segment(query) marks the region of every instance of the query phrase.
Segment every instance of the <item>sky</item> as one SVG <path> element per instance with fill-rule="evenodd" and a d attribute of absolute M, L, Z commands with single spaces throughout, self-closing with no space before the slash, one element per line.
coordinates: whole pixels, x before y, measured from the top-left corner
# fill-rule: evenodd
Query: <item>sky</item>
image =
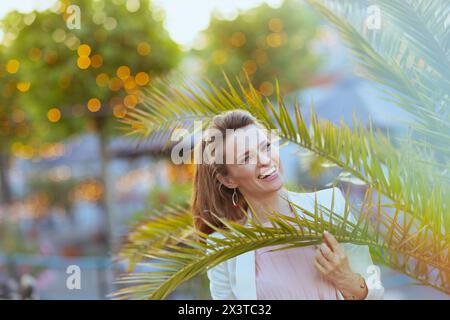
<path fill-rule="evenodd" d="M 279 6 L 283 0 L 153 0 L 153 5 L 158 7 L 164 10 L 166 15 L 165 26 L 172 38 L 181 45 L 187 48 L 192 46 L 198 32 L 207 27 L 211 13 L 216 9 L 227 18 L 235 17 L 239 10 L 245 10 L 257 6 L 262 3 L 265 2 L 274 7 Z M 23 12 L 29 12 L 35 9 L 42 10 L 50 8 L 57 0 L 0 0 L 0 19 L 11 10 L 17 10 Z M 0 30 L 0 40 L 2 35 Z"/>

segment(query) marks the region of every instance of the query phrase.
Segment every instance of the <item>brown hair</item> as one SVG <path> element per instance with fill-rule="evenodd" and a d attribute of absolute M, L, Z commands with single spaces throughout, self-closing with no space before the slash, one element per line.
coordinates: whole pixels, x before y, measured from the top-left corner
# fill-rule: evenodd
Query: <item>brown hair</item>
<path fill-rule="evenodd" d="M 239 222 L 245 218 L 245 214 L 242 209 L 247 210 L 247 203 L 238 188 L 236 191 L 239 199 L 237 208 L 233 206 L 232 199 L 233 189 L 228 188 L 219 181 L 217 177 L 219 174 L 225 176 L 228 174 L 226 164 L 214 163 L 209 164 L 205 163 L 196 164 L 195 169 L 193 185 L 193 195 L 191 204 L 191 208 L 194 216 L 194 225 L 196 229 L 206 234 L 211 234 L 214 230 L 205 221 L 214 226 L 220 228 L 224 228 L 224 226 L 217 217 Z M 226 129 L 239 129 L 249 125 L 261 125 L 248 111 L 238 109 L 236 110 L 228 111 L 214 117 L 211 124 L 207 130 L 218 130 L 226 140 Z M 196 147 L 195 152 L 204 152 L 209 142 L 202 138 Z"/>

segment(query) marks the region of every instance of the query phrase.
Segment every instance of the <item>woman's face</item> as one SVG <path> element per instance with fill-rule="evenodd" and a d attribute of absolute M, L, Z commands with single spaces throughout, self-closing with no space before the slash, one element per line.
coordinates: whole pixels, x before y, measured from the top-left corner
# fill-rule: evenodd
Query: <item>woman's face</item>
<path fill-rule="evenodd" d="M 272 193 L 282 188 L 284 183 L 283 179 L 281 175 L 282 171 L 280 163 L 279 152 L 276 142 L 271 141 L 271 137 L 267 135 L 266 131 L 255 125 L 248 125 L 248 126 L 235 130 L 227 135 L 225 143 L 225 151 L 228 161 L 230 152 L 233 152 L 234 158 L 233 162 L 227 161 L 226 165 L 228 170 L 228 174 L 225 185 L 232 188 L 239 188 L 242 194 L 256 198 Z"/>

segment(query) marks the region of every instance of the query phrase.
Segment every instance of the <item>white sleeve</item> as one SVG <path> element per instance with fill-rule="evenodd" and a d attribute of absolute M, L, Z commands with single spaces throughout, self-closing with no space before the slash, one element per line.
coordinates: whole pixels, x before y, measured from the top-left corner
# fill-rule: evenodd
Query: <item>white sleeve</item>
<path fill-rule="evenodd" d="M 383 299 L 384 289 L 381 280 L 380 268 L 378 266 L 374 265 L 371 257 L 369 247 L 365 245 L 359 245 L 348 243 L 343 243 L 342 245 L 346 253 L 351 268 L 353 272 L 361 274 L 365 280 L 368 290 L 366 300 L 372 300 Z M 344 214 L 345 208 L 345 198 L 339 188 L 334 188 L 335 200 L 336 206 L 335 204 L 336 209 L 341 211 L 335 213 Z M 355 223 L 357 219 L 350 213 L 349 216 L 349 220 Z"/>
<path fill-rule="evenodd" d="M 229 279 L 226 262 L 223 262 L 207 271 L 207 274 L 210 281 L 210 290 L 211 296 L 213 300 L 234 300 L 236 299 L 232 291 Z"/>
<path fill-rule="evenodd" d="M 208 270 L 207 273 L 210 283 L 210 290 L 211 296 L 213 300 L 234 300 L 236 299 L 231 288 L 228 269 L 227 262 L 225 261 Z M 209 254 L 212 251 L 208 251 Z"/>
<path fill-rule="evenodd" d="M 343 246 L 347 256 L 351 270 L 362 275 L 365 280 L 368 290 L 366 300 L 376 300 L 383 299 L 384 289 L 381 280 L 380 268 L 378 266 L 374 265 L 369 252 L 369 247 L 364 245 L 357 245 L 348 243 L 344 243 Z"/>

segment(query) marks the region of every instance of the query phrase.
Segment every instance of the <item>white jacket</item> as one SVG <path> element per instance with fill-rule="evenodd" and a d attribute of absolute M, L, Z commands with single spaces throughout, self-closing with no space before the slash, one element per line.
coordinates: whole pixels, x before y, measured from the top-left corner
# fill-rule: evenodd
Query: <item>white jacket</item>
<path fill-rule="evenodd" d="M 222 299 L 257 300 L 255 276 L 255 251 L 250 251 L 223 262 L 208 270 L 207 274 L 210 281 L 210 288 L 212 299 Z M 384 291 L 379 274 L 374 274 L 380 269 L 374 266 L 367 246 L 357 245 L 346 243 L 342 243 L 349 261 L 350 266 L 353 271 L 361 274 L 365 279 L 368 289 L 368 294 L 366 299 L 382 299 Z M 314 212 L 315 197 L 317 198 L 317 202 L 321 205 L 331 209 L 331 206 L 334 192 L 333 212 L 343 215 L 345 207 L 345 199 L 338 188 L 330 188 L 313 193 L 301 193 L 289 192 L 288 196 L 290 201 L 311 212 Z M 224 237 L 220 232 L 214 232 L 209 236 L 218 237 Z M 353 217 L 349 217 L 350 220 L 356 221 Z M 341 300 L 343 296 L 339 293 Z"/>

